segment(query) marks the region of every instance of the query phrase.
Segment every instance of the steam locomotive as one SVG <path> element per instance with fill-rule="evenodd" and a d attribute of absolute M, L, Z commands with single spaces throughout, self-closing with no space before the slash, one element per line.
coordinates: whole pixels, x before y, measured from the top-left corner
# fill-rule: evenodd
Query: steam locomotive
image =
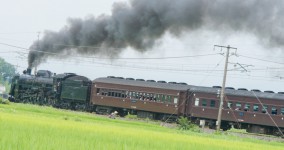
<path fill-rule="evenodd" d="M 37 71 L 36 75 L 31 75 L 31 69 L 27 69 L 27 71 L 24 71 L 23 75 L 17 75 L 13 77 L 11 86 L 10 95 L 9 99 L 14 102 L 30 103 L 34 104 L 45 105 L 49 105 L 60 108 L 78 110 L 86 110 L 89 105 L 89 102 L 91 82 L 88 78 L 71 73 L 57 74 L 59 75 L 53 74 L 47 70 L 41 70 Z"/>
<path fill-rule="evenodd" d="M 174 121 L 180 116 L 186 116 L 193 122 L 198 124 L 203 123 L 211 128 L 215 128 L 219 106 L 220 87 L 216 86 L 212 87 L 205 87 L 189 85 L 182 83 L 148 80 L 118 77 L 110 76 L 96 79 L 92 81 L 85 77 L 71 73 L 67 73 L 55 75 L 46 70 L 39 70 L 36 75 L 31 75 L 31 70 L 29 69 L 22 75 L 17 75 L 13 78 L 11 87 L 10 96 L 11 101 L 44 105 L 50 105 L 59 108 L 87 111 L 93 111 L 100 114 L 109 114 L 115 111 L 121 116 L 128 114 L 136 114 L 138 117 L 168 121 Z M 221 129 L 227 130 L 232 127 L 242 129 L 246 129 L 248 132 L 279 135 L 283 136 L 284 126 L 284 92 L 275 93 L 271 91 L 262 92 L 258 90 L 253 90 L 249 91 L 243 88 L 238 89 L 230 88 L 225 88 L 225 100 L 223 104 Z"/>

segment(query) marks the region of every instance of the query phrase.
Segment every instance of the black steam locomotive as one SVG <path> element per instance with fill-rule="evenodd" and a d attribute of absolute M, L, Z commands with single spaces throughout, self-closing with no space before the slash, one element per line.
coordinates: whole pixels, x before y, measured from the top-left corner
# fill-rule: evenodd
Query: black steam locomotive
<path fill-rule="evenodd" d="M 29 103 L 43 105 L 48 105 L 60 108 L 68 109 L 81 110 L 85 110 L 88 105 L 91 81 L 87 77 L 79 76 L 73 73 L 66 73 L 57 75 L 47 70 L 41 70 L 37 71 L 36 75 L 31 75 L 31 69 L 27 69 L 27 71 L 23 71 L 23 75 L 17 75 L 13 77 L 11 87 L 9 100 L 15 102 Z"/>

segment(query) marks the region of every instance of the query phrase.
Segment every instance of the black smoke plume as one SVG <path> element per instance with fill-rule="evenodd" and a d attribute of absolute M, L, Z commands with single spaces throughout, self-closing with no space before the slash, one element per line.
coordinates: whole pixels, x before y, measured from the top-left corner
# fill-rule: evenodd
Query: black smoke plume
<path fill-rule="evenodd" d="M 144 51 L 152 48 L 165 33 L 169 33 L 175 36 L 179 36 L 182 32 L 190 34 L 190 31 L 202 28 L 214 30 L 222 34 L 222 31 L 247 32 L 254 35 L 265 44 L 282 47 L 284 44 L 284 0 L 189 0 L 130 0 L 129 3 L 125 2 L 118 2 L 113 4 L 112 15 L 101 15 L 97 17 L 91 16 L 84 19 L 76 18 L 72 18 L 68 19 L 68 24 L 58 32 L 46 31 L 44 36 L 40 41 L 40 47 L 36 41 L 30 48 L 41 52 L 30 51 L 29 56 L 29 67 L 37 66 L 49 57 L 55 56 L 51 53 L 63 54 L 64 53 L 68 54 L 68 51 L 73 50 L 81 54 L 96 54 L 101 53 L 110 54 L 118 54 L 124 48 L 130 47 L 140 51 Z"/>

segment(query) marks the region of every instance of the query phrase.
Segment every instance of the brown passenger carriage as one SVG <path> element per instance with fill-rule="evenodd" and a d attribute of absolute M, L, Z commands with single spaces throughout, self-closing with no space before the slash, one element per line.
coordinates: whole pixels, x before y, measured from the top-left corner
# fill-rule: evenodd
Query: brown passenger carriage
<path fill-rule="evenodd" d="M 224 130 L 229 129 L 232 125 L 236 128 L 241 128 L 246 129 L 250 132 L 270 134 L 278 134 L 279 130 L 284 130 L 284 94 L 280 94 L 263 92 L 256 92 L 240 90 L 226 89 L 225 92 L 225 99 L 223 104 L 222 115 L 222 122 L 221 126 Z M 194 86 L 189 90 L 192 92 L 192 96 L 190 98 L 190 105 L 188 105 L 187 112 L 186 114 L 196 121 L 202 120 L 204 119 L 209 126 L 213 128 L 215 127 L 215 122 L 217 119 L 218 112 L 220 99 L 219 94 L 221 89 L 216 88 L 204 87 L 200 87 Z"/>
<path fill-rule="evenodd" d="M 112 111 L 118 111 L 121 115 L 132 114 L 136 114 L 140 117 L 144 117 L 144 118 L 168 120 L 170 118 L 171 120 L 175 119 L 179 115 L 184 114 L 184 105 L 188 97 L 188 86 L 184 85 L 177 84 L 150 82 L 143 81 L 127 80 L 119 78 L 98 78 L 93 81 L 92 89 L 91 94 L 91 102 L 95 107 L 96 112 L 101 113 L 108 113 L 108 114 Z"/>

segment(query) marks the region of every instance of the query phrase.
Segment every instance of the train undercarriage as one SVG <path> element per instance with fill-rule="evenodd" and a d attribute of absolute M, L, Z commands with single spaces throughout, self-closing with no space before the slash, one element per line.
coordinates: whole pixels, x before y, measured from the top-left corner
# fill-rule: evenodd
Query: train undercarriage
<path fill-rule="evenodd" d="M 161 120 L 167 122 L 176 122 L 177 120 L 177 115 L 166 114 L 153 112 L 146 111 L 140 110 L 129 109 L 113 107 L 101 106 L 93 106 L 93 111 L 94 109 L 96 113 L 104 115 L 108 115 L 115 111 L 117 111 L 119 116 L 124 117 L 129 114 L 132 115 L 136 115 L 138 119 L 139 118 L 147 118 L 153 120 Z"/>

